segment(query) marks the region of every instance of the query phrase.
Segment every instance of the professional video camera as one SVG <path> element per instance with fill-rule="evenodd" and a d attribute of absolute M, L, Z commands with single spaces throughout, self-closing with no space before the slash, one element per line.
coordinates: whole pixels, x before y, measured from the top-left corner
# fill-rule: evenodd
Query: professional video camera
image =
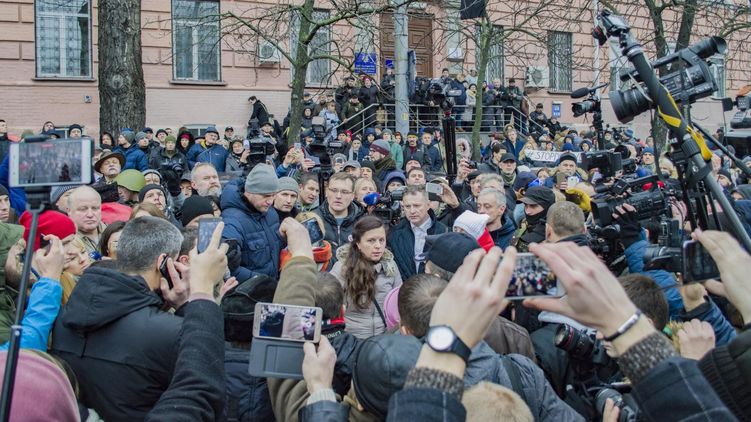
<path fill-rule="evenodd" d="M 664 215 L 670 216 L 671 211 L 669 197 L 679 197 L 680 193 L 673 188 L 669 189 L 661 188 L 656 175 L 651 175 L 633 180 L 628 180 L 624 178 L 618 179 L 610 186 L 604 185 L 596 186 L 599 191 L 592 201 L 592 215 L 597 225 L 603 227 L 612 223 L 615 208 L 623 204 L 629 204 L 636 209 L 638 220 L 643 220 Z"/>
<path fill-rule="evenodd" d="M 266 162 L 266 157 L 275 153 L 275 147 L 271 142 L 269 137 L 257 136 L 257 137 L 250 139 L 245 143 L 249 152 L 248 161 L 250 168 L 253 168 L 257 164 Z"/>
<path fill-rule="evenodd" d="M 645 265 L 645 269 L 661 269 L 670 272 L 683 272 L 683 260 L 682 247 L 684 239 L 678 221 L 663 216 L 660 221 L 660 227 L 657 245 L 650 244 L 646 249 L 643 257 Z"/>
<path fill-rule="evenodd" d="M 383 196 L 375 193 L 368 195 L 364 198 L 364 202 L 370 206 L 374 206 L 372 213 L 375 216 L 379 217 L 383 222 L 392 226 L 397 224 L 402 215 L 401 204 L 406 187 L 401 187 L 391 191 L 387 191 Z"/>
<path fill-rule="evenodd" d="M 431 79 L 419 77 L 415 81 L 415 92 L 413 96 L 413 102 L 426 105 L 433 105 L 441 107 L 444 110 L 450 110 L 455 104 L 454 98 L 461 96 L 461 90 L 456 90 L 448 89 L 448 85 L 444 83 L 441 79 Z"/>
<path fill-rule="evenodd" d="M 732 129 L 724 134 L 723 141 L 727 144 L 733 146 L 736 152 L 736 156 L 741 157 L 751 155 L 751 129 L 751 111 L 751 98 L 748 94 L 748 90 L 751 86 L 747 86 L 741 90 L 735 101 L 724 100 L 723 111 L 731 111 L 734 104 L 738 110 L 731 119 L 730 124 Z M 727 101 L 727 106 L 724 102 Z"/>
<path fill-rule="evenodd" d="M 728 48 L 724 39 L 720 37 L 708 37 L 686 48 L 653 61 L 651 65 L 655 69 L 670 65 L 673 72 L 659 79 L 678 103 L 686 102 L 693 103 L 699 99 L 709 96 L 718 89 L 706 59 L 716 54 L 724 54 Z M 620 122 L 628 123 L 637 115 L 656 107 L 656 103 L 648 95 L 637 72 L 633 69 L 626 69 L 620 76 L 621 81 L 633 81 L 634 85 L 630 89 L 623 91 L 614 90 L 609 93 L 615 114 Z M 594 33 L 598 41 L 605 35 L 601 33 Z"/>

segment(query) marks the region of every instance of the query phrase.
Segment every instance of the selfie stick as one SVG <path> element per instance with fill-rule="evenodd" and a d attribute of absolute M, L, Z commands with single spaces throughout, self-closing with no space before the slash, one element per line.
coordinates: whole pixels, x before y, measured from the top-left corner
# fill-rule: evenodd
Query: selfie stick
<path fill-rule="evenodd" d="M 38 220 L 40 213 L 44 211 L 49 201 L 50 187 L 26 188 L 28 210 L 32 216 L 24 258 L 22 275 L 19 287 L 14 324 L 10 328 L 10 336 L 3 381 L 0 414 L 0 419 L 4 422 L 9 421 L 15 377 L 18 361 L 22 331 L 22 322 L 26 306 L 27 290 L 32 263 L 34 240 L 37 236 Z"/>

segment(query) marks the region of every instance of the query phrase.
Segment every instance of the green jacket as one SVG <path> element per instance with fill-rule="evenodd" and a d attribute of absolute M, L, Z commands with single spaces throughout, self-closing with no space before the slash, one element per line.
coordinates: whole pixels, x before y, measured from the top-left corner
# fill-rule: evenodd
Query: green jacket
<path fill-rule="evenodd" d="M 279 282 L 274 297 L 274 303 L 303 306 L 315 306 L 315 285 L 317 274 L 317 266 L 315 262 L 305 257 L 292 257 L 281 271 Z M 278 422 L 298 422 L 298 413 L 306 404 L 309 394 L 304 380 L 267 378 L 268 388 L 274 414 Z M 359 411 L 354 407 L 349 407 L 349 421 L 378 421 L 376 417 Z"/>
<path fill-rule="evenodd" d="M 400 170 L 404 170 L 404 160 L 402 147 L 399 143 L 398 144 L 394 138 L 388 141 L 390 148 L 390 156 L 395 160 L 396 164 L 396 169 Z"/>
<path fill-rule="evenodd" d="M 8 342 L 10 334 L 10 327 L 14 321 L 16 309 L 16 304 L 15 302 L 18 292 L 10 286 L 6 286 L 5 277 L 5 265 L 10 248 L 21 238 L 24 232 L 23 226 L 4 223 L 0 222 L 0 322 L 0 344 Z"/>

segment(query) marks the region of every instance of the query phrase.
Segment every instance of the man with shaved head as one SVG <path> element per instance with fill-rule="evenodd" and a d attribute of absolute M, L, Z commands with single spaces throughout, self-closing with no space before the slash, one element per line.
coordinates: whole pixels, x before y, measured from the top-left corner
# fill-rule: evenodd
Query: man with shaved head
<path fill-rule="evenodd" d="M 84 244 L 88 253 L 96 252 L 100 235 L 105 227 L 101 219 L 101 198 L 98 192 L 89 186 L 82 186 L 73 190 L 68 198 L 69 216 L 76 226 L 77 230 L 77 236 Z"/>

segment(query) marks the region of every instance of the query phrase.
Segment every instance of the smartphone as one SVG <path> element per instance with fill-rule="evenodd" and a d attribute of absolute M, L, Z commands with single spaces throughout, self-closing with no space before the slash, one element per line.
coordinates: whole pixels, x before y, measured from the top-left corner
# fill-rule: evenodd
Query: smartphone
<path fill-rule="evenodd" d="M 206 218 L 199 219 L 199 224 L 197 245 L 197 249 L 198 253 L 203 253 L 208 247 L 211 241 L 212 236 L 217 226 L 222 220 L 221 218 L 210 217 Z"/>
<path fill-rule="evenodd" d="M 294 143 L 294 149 L 300 150 L 301 148 L 301 143 L 297 142 L 298 143 Z"/>
<path fill-rule="evenodd" d="M 165 257 L 159 267 L 159 270 L 162 276 L 167 282 L 169 289 L 171 290 L 174 286 L 173 282 L 169 273 L 168 267 L 167 265 L 168 257 Z"/>
<path fill-rule="evenodd" d="M 567 178 L 567 188 L 573 188 L 579 183 L 579 179 L 575 176 L 571 176 Z"/>
<path fill-rule="evenodd" d="M 520 300 L 525 298 L 543 295 L 554 297 L 560 297 L 563 295 L 562 286 L 558 285 L 556 277 L 546 263 L 532 253 L 518 253 L 517 256 L 515 269 L 506 294 L 506 298 L 510 300 Z"/>
<path fill-rule="evenodd" d="M 443 186 L 436 183 L 432 183 L 428 182 L 430 183 L 426 183 L 426 190 L 428 194 L 430 201 L 438 201 L 438 202 L 442 201 L 441 197 L 443 194 Z"/>
<path fill-rule="evenodd" d="M 336 164 L 344 165 L 343 164 L 345 163 L 345 159 L 341 157 L 337 157 L 334 162 Z"/>
<path fill-rule="evenodd" d="M 253 337 L 298 342 L 310 342 L 319 343 L 322 319 L 322 308 L 314 307 L 287 305 L 258 302 L 255 307 Z"/>
<path fill-rule="evenodd" d="M 322 240 L 323 240 L 323 234 L 316 218 L 311 218 L 302 222 L 302 223 L 306 228 L 309 234 L 311 242 L 314 245 Z"/>
<path fill-rule="evenodd" d="M 568 177 L 568 175 L 564 173 L 557 173 L 556 176 L 556 185 L 560 186 L 564 181 L 567 181 Z"/>
<path fill-rule="evenodd" d="M 250 141 L 248 139 L 244 139 L 243 142 L 243 147 L 245 150 L 249 150 L 250 146 Z"/>
<path fill-rule="evenodd" d="M 683 267 L 682 275 L 684 283 L 695 282 L 719 278 L 720 274 L 719 270 L 713 258 L 702 244 L 697 241 L 692 240 L 684 242 L 682 247 Z"/>
<path fill-rule="evenodd" d="M 9 186 L 23 188 L 28 187 L 71 185 L 89 185 L 92 181 L 92 139 L 49 139 L 42 137 L 29 137 L 25 141 L 18 143 L 11 142 L 9 148 Z"/>

